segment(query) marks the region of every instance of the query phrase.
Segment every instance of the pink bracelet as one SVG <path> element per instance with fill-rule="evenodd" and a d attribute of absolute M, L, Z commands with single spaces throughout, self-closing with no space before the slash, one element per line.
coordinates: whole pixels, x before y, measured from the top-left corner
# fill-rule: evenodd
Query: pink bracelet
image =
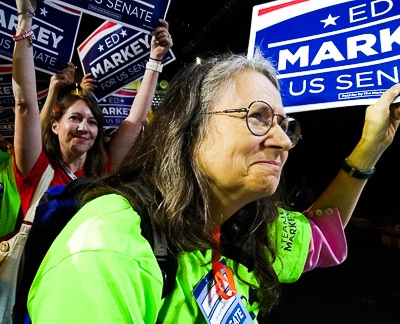
<path fill-rule="evenodd" d="M 34 33 L 33 29 L 32 29 L 28 31 L 23 34 L 16 36 L 18 35 L 14 35 L 13 38 L 14 41 L 18 41 L 31 37 Z"/>

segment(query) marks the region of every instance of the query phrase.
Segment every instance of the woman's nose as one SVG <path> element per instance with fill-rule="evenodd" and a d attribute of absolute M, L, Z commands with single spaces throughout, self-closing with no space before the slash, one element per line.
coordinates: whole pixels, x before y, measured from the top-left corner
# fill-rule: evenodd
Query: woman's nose
<path fill-rule="evenodd" d="M 281 127 L 281 126 L 276 123 L 274 123 L 268 133 L 265 140 L 268 140 L 268 145 L 270 145 L 275 146 L 280 148 L 284 151 L 288 151 L 292 146 L 292 143 L 290 139 L 285 132 Z"/>
<path fill-rule="evenodd" d="M 78 130 L 83 132 L 87 132 L 88 130 L 88 124 L 86 120 L 84 120 L 86 119 L 82 120 L 79 124 Z"/>

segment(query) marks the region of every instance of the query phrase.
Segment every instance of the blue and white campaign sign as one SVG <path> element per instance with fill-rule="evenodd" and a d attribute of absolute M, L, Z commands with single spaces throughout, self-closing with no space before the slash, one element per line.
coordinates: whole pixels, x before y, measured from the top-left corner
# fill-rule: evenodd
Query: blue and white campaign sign
<path fill-rule="evenodd" d="M 53 1 L 78 10 L 104 19 L 110 21 L 150 34 L 154 28 L 159 26 L 158 19 L 165 19 L 166 14 L 171 0 L 51 0 Z"/>
<path fill-rule="evenodd" d="M 14 137 L 15 125 L 15 115 L 14 111 L 15 105 L 15 101 L 12 88 L 12 64 L 8 65 L 0 65 L 0 134 L 9 139 Z M 39 109 L 43 108 L 48 93 L 48 89 L 45 89 L 37 94 Z"/>
<path fill-rule="evenodd" d="M 294 112 L 317 109 L 374 104 L 386 89 L 399 82 L 398 62 L 400 58 L 400 0 L 377 0 L 373 1 L 353 0 L 287 0 L 272 2 L 254 7 L 248 55 L 251 59 L 258 47 L 264 56 L 271 58 L 279 73 L 283 103 L 287 112 Z"/>
<path fill-rule="evenodd" d="M 83 44 L 78 47 L 78 51 L 84 73 L 91 73 L 93 78 L 97 80 L 98 87 L 94 92 L 94 97 L 99 101 L 131 83 L 135 82 L 143 77 L 151 48 L 151 40 L 152 36 L 118 24 L 108 21 L 103 24 L 85 40 Z M 174 55 L 170 49 L 164 57 L 162 63 L 165 65 L 176 59 Z"/>
<path fill-rule="evenodd" d="M 11 138 L 14 136 L 15 124 L 15 112 L 14 114 L 15 101 L 12 88 L 12 65 L 2 65 L 0 68 L 0 134 L 7 138 Z"/>
<path fill-rule="evenodd" d="M 34 31 L 33 45 L 35 68 L 41 71 L 52 75 L 59 72 L 67 66 L 67 63 L 71 61 L 75 44 L 76 37 L 81 18 L 81 12 L 61 6 L 46 0 L 44 2 L 38 1 L 37 6 L 36 14 L 33 18 L 32 28 Z M 17 12 L 15 5 L 15 0 L 0 0 L 0 57 L 12 61 L 14 45 L 12 37 L 16 32 L 16 28 L 18 23 Z"/>
<path fill-rule="evenodd" d="M 106 134 L 109 135 L 115 130 L 119 127 L 119 126 L 129 114 L 131 107 L 136 95 L 137 91 L 135 90 L 122 89 L 104 99 L 100 100 L 98 103 L 102 110 L 104 118 L 104 123 L 103 128 Z"/>

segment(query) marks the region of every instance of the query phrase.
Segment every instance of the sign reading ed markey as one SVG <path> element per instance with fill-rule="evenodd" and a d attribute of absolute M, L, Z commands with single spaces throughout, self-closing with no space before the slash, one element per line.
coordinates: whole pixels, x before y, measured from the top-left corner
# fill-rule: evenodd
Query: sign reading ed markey
<path fill-rule="evenodd" d="M 129 89 L 121 89 L 106 98 L 99 101 L 98 104 L 102 110 L 104 118 L 104 124 L 103 128 L 106 135 L 109 135 L 116 130 L 125 119 L 129 115 L 131 107 L 135 98 L 137 91 Z"/>
<path fill-rule="evenodd" d="M 52 75 L 59 72 L 66 67 L 68 62 L 72 60 L 73 51 L 81 18 L 81 12 L 55 4 L 47 0 L 43 1 L 38 1 L 36 13 L 33 19 L 32 28 L 34 32 L 33 45 L 33 49 L 35 68 L 41 71 Z M 16 28 L 18 23 L 17 10 L 15 6 L 15 0 L 0 0 L 0 57 L 12 61 L 13 56 L 14 42 L 12 37 L 16 32 Z"/>
<path fill-rule="evenodd" d="M 51 0 L 53 1 L 89 14 L 141 31 L 150 34 L 154 28 L 158 26 L 158 19 L 165 19 L 166 14 L 171 0 Z"/>
<path fill-rule="evenodd" d="M 254 7 L 248 55 L 251 59 L 258 47 L 263 56 L 271 58 L 279 73 L 282 97 L 286 111 L 291 112 L 358 105 L 366 105 L 375 103 L 385 90 L 399 82 L 400 36 L 400 0 L 377 0 L 373 1 L 353 0 L 287 0 L 272 2 Z"/>
<path fill-rule="evenodd" d="M 98 101 L 110 95 L 116 91 L 142 78 L 144 74 L 150 53 L 152 36 L 118 24 L 109 21 L 104 23 L 98 28 L 77 48 L 82 65 L 84 73 L 91 73 L 92 77 L 96 79 L 98 87 L 93 94 Z M 165 65 L 176 59 L 170 49 L 165 55 L 162 62 Z"/>

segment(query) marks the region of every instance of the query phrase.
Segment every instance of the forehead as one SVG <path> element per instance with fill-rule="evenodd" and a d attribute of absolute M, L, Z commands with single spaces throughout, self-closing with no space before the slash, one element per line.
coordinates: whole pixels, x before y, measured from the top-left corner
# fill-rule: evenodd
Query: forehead
<path fill-rule="evenodd" d="M 77 100 L 72 106 L 70 106 L 66 112 L 66 114 L 79 113 L 86 116 L 91 117 L 93 117 L 93 113 L 92 112 L 85 101 L 81 100 Z"/>
<path fill-rule="evenodd" d="M 250 103 L 256 100 L 261 100 L 267 102 L 274 110 L 277 114 L 284 114 L 282 102 L 280 94 L 278 90 L 266 76 L 259 72 L 255 71 L 243 71 L 236 78 L 236 82 L 235 93 L 229 98 L 233 101 L 229 103 L 241 108 L 248 107 Z"/>

